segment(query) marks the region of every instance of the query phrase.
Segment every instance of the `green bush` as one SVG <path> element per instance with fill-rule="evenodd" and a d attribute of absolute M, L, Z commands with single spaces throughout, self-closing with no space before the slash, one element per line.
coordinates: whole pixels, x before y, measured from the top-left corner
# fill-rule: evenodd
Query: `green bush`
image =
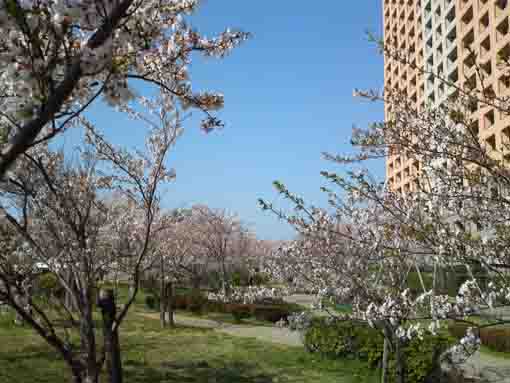
<path fill-rule="evenodd" d="M 43 297 L 48 298 L 51 296 L 59 297 L 61 298 L 65 295 L 65 291 L 58 280 L 55 274 L 50 273 L 46 273 L 39 276 L 36 283 L 37 287 L 38 293 L 42 295 Z"/>
<path fill-rule="evenodd" d="M 495 327 L 486 327 L 479 329 L 474 329 L 476 335 L 479 336 L 481 344 L 494 351 L 501 352 L 510 352 L 510 327 L 493 326 Z M 465 336 L 467 330 L 470 326 L 465 323 L 453 322 L 448 327 L 450 334 L 459 339 Z"/>
<path fill-rule="evenodd" d="M 371 367 L 379 367 L 382 360 L 384 339 L 380 332 L 363 324 L 348 322 L 334 322 L 329 324 L 324 318 L 316 318 L 305 334 L 304 339 L 305 346 L 307 350 L 318 353 L 326 357 L 335 358 L 354 358 L 367 361 Z M 414 338 L 403 345 L 403 353 L 405 357 L 406 381 L 413 383 L 422 383 L 430 380 L 439 371 L 439 356 L 453 343 L 452 339 L 444 336 L 425 335 L 423 339 Z M 395 361 L 392 354 L 389 363 L 389 372 L 393 377 L 395 373 Z"/>
<path fill-rule="evenodd" d="M 158 296 L 152 295 L 147 295 L 145 298 L 145 306 L 150 310 L 159 310 L 160 304 L 160 300 Z"/>
<path fill-rule="evenodd" d="M 196 314 L 200 315 L 207 311 L 207 305 L 208 301 L 206 297 L 199 291 L 192 291 L 188 297 L 187 300 L 187 309 L 193 313 Z"/>
<path fill-rule="evenodd" d="M 275 323 L 282 319 L 286 319 L 292 312 L 284 305 L 276 305 L 272 306 L 266 305 L 254 305 L 252 312 L 254 317 L 259 320 Z"/>
<path fill-rule="evenodd" d="M 407 286 L 410 290 L 413 295 L 419 295 L 423 293 L 423 288 L 419 276 L 417 272 L 409 272 L 407 279 Z M 421 275 L 424 284 L 427 291 L 432 289 L 433 285 L 433 274 L 428 272 L 422 272 Z"/>
<path fill-rule="evenodd" d="M 256 286 L 264 285 L 265 284 L 269 283 L 270 279 L 268 276 L 262 273 L 259 272 L 250 277 L 250 284 Z"/>
<path fill-rule="evenodd" d="M 252 308 L 248 305 L 236 305 L 232 307 L 231 306 L 230 310 L 233 317 L 236 322 L 241 323 L 242 320 L 251 317 L 252 313 Z"/>

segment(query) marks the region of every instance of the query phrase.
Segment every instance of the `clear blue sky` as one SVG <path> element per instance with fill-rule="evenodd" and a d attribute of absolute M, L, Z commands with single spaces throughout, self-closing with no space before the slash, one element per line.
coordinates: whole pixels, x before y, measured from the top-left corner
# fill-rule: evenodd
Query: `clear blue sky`
<path fill-rule="evenodd" d="M 197 123 L 189 123 L 170 160 L 177 173 L 177 181 L 166 191 L 164 204 L 168 207 L 180 207 L 200 203 L 237 212 L 263 239 L 289 239 L 294 235 L 289 226 L 268 213 L 261 212 L 257 205 L 257 197 L 279 203 L 271 181 L 281 180 L 291 189 L 317 204 L 325 203 L 325 198 L 319 190 L 324 183 L 319 174 L 321 170 L 335 168 L 320 158 L 322 151 L 338 153 L 350 151 L 349 141 L 352 124 L 363 125 L 382 119 L 382 106 L 352 99 L 353 88 L 381 88 L 383 83 L 382 58 L 364 33 L 368 30 L 380 34 L 381 26 L 381 2 L 377 0 L 346 1 L 342 0 L 319 2 L 280 0 L 237 1 L 229 0 L 204 0 L 201 9 L 191 20 L 200 31 L 210 35 L 227 27 L 237 27 L 253 33 L 253 37 L 224 60 L 196 60 L 191 68 L 194 89 L 219 90 L 225 94 L 226 106 L 220 115 L 227 125 L 224 130 L 208 135 L 200 132 Z M 114 141 L 128 145 L 139 145 L 143 130 L 99 104 L 93 108 L 94 120 L 107 131 L 112 131 Z M 373 170 L 381 173 L 382 163 Z"/>

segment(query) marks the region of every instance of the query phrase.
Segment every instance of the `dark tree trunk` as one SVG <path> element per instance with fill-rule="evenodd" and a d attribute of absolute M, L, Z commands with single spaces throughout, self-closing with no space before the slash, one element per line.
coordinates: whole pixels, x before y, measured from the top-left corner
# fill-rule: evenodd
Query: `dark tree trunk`
<path fill-rule="evenodd" d="M 390 350 L 390 343 L 389 339 L 385 336 L 384 338 L 383 353 L 382 359 L 381 374 L 381 383 L 387 383 L 389 382 L 388 369 L 388 365 Z"/>
<path fill-rule="evenodd" d="M 114 295 L 114 291 L 110 289 L 106 290 L 102 290 L 99 305 L 102 312 L 103 322 L 104 344 L 106 360 L 106 366 L 109 380 L 109 383 L 122 383 L 122 368 L 120 348 L 118 332 L 114 327 L 114 322 L 116 314 L 116 308 Z"/>
<path fill-rule="evenodd" d="M 393 333 L 390 329 L 388 323 L 382 321 L 381 326 L 384 335 L 383 354 L 382 358 L 381 375 L 381 383 L 389 383 L 390 378 L 389 375 L 389 363 L 390 355 L 392 351 L 392 347 Z"/>
<path fill-rule="evenodd" d="M 402 347 L 403 346 L 400 338 L 396 337 L 395 338 L 395 348 L 396 370 L 396 382 L 399 383 L 405 383 L 405 362 Z"/>
<path fill-rule="evenodd" d="M 168 299 L 167 298 L 167 292 L 166 283 L 163 278 L 161 278 L 160 285 L 160 318 L 161 328 L 165 328 L 167 324 L 166 318 L 167 306 Z"/>
<path fill-rule="evenodd" d="M 168 312 L 168 323 L 170 327 L 175 327 L 174 312 L 174 289 L 173 282 L 169 281 L 171 282 L 167 282 L 166 291 L 167 310 Z"/>
<path fill-rule="evenodd" d="M 98 378 L 99 368 L 96 356 L 96 344 L 92 302 L 94 297 L 94 293 L 92 289 L 88 289 L 81 298 L 81 303 L 83 306 L 83 315 L 80 322 L 80 335 L 82 352 L 85 357 L 84 361 L 85 365 L 85 383 L 98 383 Z"/>
<path fill-rule="evenodd" d="M 160 298 L 159 302 L 160 314 L 160 323 L 162 328 L 165 328 L 167 324 L 166 318 L 167 306 L 167 292 L 165 276 L 164 259 L 161 255 L 160 262 L 160 291 L 159 298 Z"/>
<path fill-rule="evenodd" d="M 67 362 L 71 365 L 72 375 L 73 375 L 72 382 L 75 383 L 82 383 L 83 381 L 83 366 L 77 361 L 71 360 Z"/>

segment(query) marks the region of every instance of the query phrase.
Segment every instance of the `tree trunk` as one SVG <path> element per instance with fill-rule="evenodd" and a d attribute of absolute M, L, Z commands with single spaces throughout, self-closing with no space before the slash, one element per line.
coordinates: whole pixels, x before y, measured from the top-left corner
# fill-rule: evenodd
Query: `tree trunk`
<path fill-rule="evenodd" d="M 92 301 L 94 293 L 92 289 L 88 289 L 81 298 L 81 303 L 83 306 L 83 315 L 80 322 L 80 329 L 81 351 L 85 357 L 84 360 L 85 366 L 85 376 L 84 383 L 98 383 L 98 365 L 96 355 L 96 344 L 93 314 Z"/>
<path fill-rule="evenodd" d="M 389 382 L 388 369 L 388 365 L 390 350 L 390 342 L 386 335 L 384 338 L 383 353 L 382 359 L 381 376 L 381 383 L 387 383 Z"/>
<path fill-rule="evenodd" d="M 405 383 L 405 364 L 404 355 L 402 351 L 402 344 L 400 338 L 396 337 L 395 338 L 395 349 L 396 371 L 396 382 L 399 383 Z"/>
<path fill-rule="evenodd" d="M 221 264 L 222 276 L 222 292 L 225 297 L 229 297 L 230 293 L 229 285 L 227 279 L 227 273 L 225 264 L 222 260 Z"/>
<path fill-rule="evenodd" d="M 167 289 L 166 282 L 163 277 L 162 279 L 161 277 L 160 286 L 160 303 L 159 301 L 160 309 L 160 318 L 161 328 L 165 328 L 167 324 L 166 320 L 167 304 L 168 300 L 167 293 Z"/>
<path fill-rule="evenodd" d="M 116 308 L 113 290 L 110 289 L 101 291 L 100 307 L 102 311 L 104 340 L 104 345 L 106 360 L 106 365 L 109 383 L 122 383 L 122 368 L 120 348 L 119 339 L 117 330 L 114 331 L 114 322 L 116 314 Z"/>
<path fill-rule="evenodd" d="M 389 383 L 390 379 L 389 372 L 389 363 L 390 357 L 392 350 L 392 346 L 393 332 L 390 330 L 389 323 L 382 321 L 381 324 L 384 336 L 383 353 L 382 360 L 381 383 Z"/>
<path fill-rule="evenodd" d="M 171 328 L 175 327 L 174 314 L 174 289 L 173 284 L 171 281 L 167 283 L 166 290 L 166 298 L 168 313 L 168 323 Z"/>
<path fill-rule="evenodd" d="M 67 289 L 65 289 L 64 304 L 67 309 L 71 312 L 74 312 L 76 307 L 75 306 L 72 295 Z M 68 273 L 67 278 L 66 276 L 68 287 L 74 291 L 74 287 L 75 281 L 74 283 L 73 277 L 71 273 Z"/>
<path fill-rule="evenodd" d="M 160 323 L 162 328 L 165 328 L 167 324 L 166 320 L 167 302 L 167 291 L 165 278 L 164 261 L 163 255 L 160 258 L 160 269 L 159 273 L 160 279 L 160 295 L 159 305 L 160 311 Z"/>
<path fill-rule="evenodd" d="M 78 361 L 74 360 L 68 360 L 69 365 L 70 364 L 72 372 L 73 377 L 72 380 L 73 383 L 82 383 L 83 381 L 83 377 L 82 379 L 83 373 L 83 368 L 81 364 Z"/>

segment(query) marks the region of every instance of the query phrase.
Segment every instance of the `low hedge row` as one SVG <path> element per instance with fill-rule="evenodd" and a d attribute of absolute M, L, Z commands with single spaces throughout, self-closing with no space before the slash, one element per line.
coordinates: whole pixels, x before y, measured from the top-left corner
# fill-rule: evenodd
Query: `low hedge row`
<path fill-rule="evenodd" d="M 474 332 L 480 339 L 481 344 L 494 351 L 501 352 L 510 352 L 510 327 L 493 326 L 495 327 L 474 328 Z M 450 324 L 448 328 L 451 335 L 459 339 L 465 336 L 469 324 L 463 323 L 455 322 Z"/>
<path fill-rule="evenodd" d="M 293 312 L 297 310 L 294 306 L 286 304 L 248 304 L 226 303 L 209 300 L 202 296 L 198 295 L 176 295 L 174 298 L 174 308 L 178 310 L 184 310 L 191 311 L 198 314 L 206 312 L 229 313 L 237 320 L 244 319 L 250 317 L 254 317 L 259 320 L 275 323 L 286 318 Z M 147 307 L 152 310 L 157 310 L 159 307 L 159 297 L 152 295 L 148 295 L 145 302 Z"/>
<path fill-rule="evenodd" d="M 304 339 L 305 348 L 309 351 L 319 353 L 325 357 L 336 358 L 352 358 L 367 361 L 372 368 L 380 367 L 382 360 L 384 339 L 380 332 L 363 324 L 348 322 L 338 322 L 328 323 L 324 318 L 317 318 L 312 321 L 312 326 L 305 332 Z M 443 336 L 434 337 L 429 335 L 420 340 L 416 338 L 404 344 L 404 349 L 406 373 L 406 382 L 416 383 L 435 382 L 440 372 L 439 363 L 439 355 L 454 343 L 453 339 Z M 395 361 L 392 354 L 389 363 L 389 373 L 394 379 L 395 369 Z"/>

